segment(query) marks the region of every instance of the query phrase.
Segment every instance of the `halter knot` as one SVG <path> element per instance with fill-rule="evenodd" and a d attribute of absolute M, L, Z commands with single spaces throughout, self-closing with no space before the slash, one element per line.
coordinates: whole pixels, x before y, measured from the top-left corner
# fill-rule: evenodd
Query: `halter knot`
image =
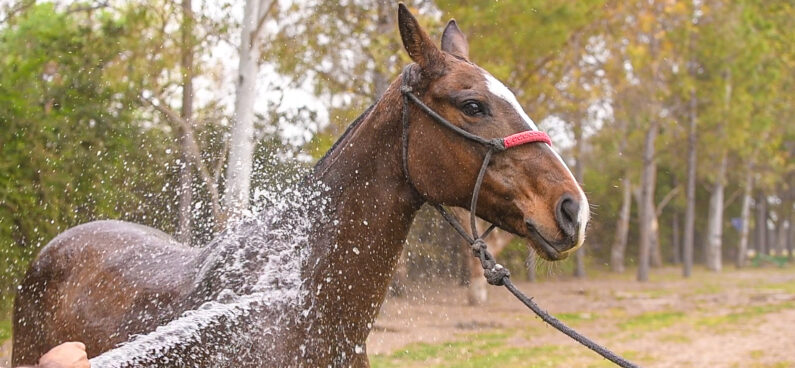
<path fill-rule="evenodd" d="M 402 84 L 400 89 L 401 93 L 406 94 L 413 92 L 413 88 L 409 85 L 405 84 Z"/>
<path fill-rule="evenodd" d="M 482 238 L 478 238 L 472 243 L 471 248 L 473 252 L 476 256 L 480 256 L 480 253 L 486 250 L 487 246 L 485 242 Z"/>
<path fill-rule="evenodd" d="M 504 285 L 504 279 L 510 277 L 510 273 L 508 269 L 499 264 L 497 264 L 490 269 L 484 270 L 484 275 L 490 285 L 500 286 Z"/>
<path fill-rule="evenodd" d="M 506 146 L 503 138 L 496 138 L 489 140 L 489 146 L 494 149 L 500 152 L 506 150 Z"/>

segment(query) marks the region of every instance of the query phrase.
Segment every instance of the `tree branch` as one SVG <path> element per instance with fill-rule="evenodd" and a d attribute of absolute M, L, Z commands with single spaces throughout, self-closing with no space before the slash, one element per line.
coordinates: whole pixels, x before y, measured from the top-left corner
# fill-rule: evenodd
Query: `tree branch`
<path fill-rule="evenodd" d="M 351 93 L 358 96 L 370 99 L 374 97 L 370 94 L 363 92 L 359 89 L 352 88 L 336 79 L 334 76 L 327 72 L 323 71 L 316 67 L 309 67 L 308 70 L 314 72 L 326 82 L 328 82 L 337 88 L 346 93 Z"/>
<path fill-rule="evenodd" d="M 224 143 L 214 170 L 213 175 L 214 183 L 218 183 L 220 179 L 221 172 L 223 171 L 223 165 L 225 161 L 224 157 L 228 157 L 228 153 L 230 144 L 230 139 L 224 139 Z"/>
<path fill-rule="evenodd" d="M 655 211 L 655 216 L 660 217 L 664 208 L 675 196 L 679 192 L 680 188 L 681 187 L 677 185 L 677 186 L 670 190 L 663 198 L 658 204 Z"/>
<path fill-rule="evenodd" d="M 23 13 L 28 8 L 36 4 L 36 0 L 26 1 L 20 2 L 17 6 L 12 8 L 7 11 L 5 18 L 0 19 L 0 25 L 8 22 L 19 13 Z"/>
<path fill-rule="evenodd" d="M 68 9 L 65 13 L 70 14 L 80 12 L 90 12 L 94 10 L 111 7 L 107 1 L 102 1 L 94 5 L 90 5 L 74 6 Z"/>
<path fill-rule="evenodd" d="M 211 199 L 211 204 L 213 215 L 218 226 L 224 223 L 225 215 L 221 209 L 217 183 L 209 172 L 201 157 L 201 151 L 196 141 L 194 133 L 190 123 L 181 117 L 178 113 L 161 103 L 154 103 L 153 101 L 142 96 L 138 96 L 144 105 L 149 105 L 164 115 L 168 120 L 185 134 L 188 145 L 187 157 L 190 158 L 192 164 L 196 167 L 198 172 L 208 189 Z"/>
<path fill-rule="evenodd" d="M 743 190 L 743 188 L 738 188 L 738 189 L 733 192 L 733 193 L 729 195 L 728 199 L 725 200 L 723 204 L 724 208 L 724 209 L 728 207 L 742 194 Z"/>
<path fill-rule="evenodd" d="M 264 12 L 258 12 L 258 17 L 256 26 L 250 35 L 250 44 L 249 46 L 250 50 L 254 48 L 254 44 L 259 38 L 261 30 L 262 31 L 265 21 L 273 10 L 278 2 L 278 0 L 272 0 Z M 260 11 L 263 8 L 259 8 Z"/>

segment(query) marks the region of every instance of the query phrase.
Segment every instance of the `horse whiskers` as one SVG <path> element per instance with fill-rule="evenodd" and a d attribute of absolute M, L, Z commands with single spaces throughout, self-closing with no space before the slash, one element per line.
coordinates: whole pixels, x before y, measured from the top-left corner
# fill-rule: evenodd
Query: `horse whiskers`
<path fill-rule="evenodd" d="M 550 261 L 546 260 L 542 258 L 538 257 L 537 259 L 536 270 L 537 272 L 542 274 L 546 277 L 556 276 L 560 274 L 558 271 L 560 270 L 560 262 Z"/>

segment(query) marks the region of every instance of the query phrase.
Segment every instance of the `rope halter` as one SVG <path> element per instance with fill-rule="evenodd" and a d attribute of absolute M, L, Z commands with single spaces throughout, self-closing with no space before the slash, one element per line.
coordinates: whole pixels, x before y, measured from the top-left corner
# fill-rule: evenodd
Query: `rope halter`
<path fill-rule="evenodd" d="M 470 206 L 470 219 L 471 235 L 467 233 L 456 218 L 448 213 L 440 204 L 431 203 L 455 230 L 472 246 L 473 253 L 480 261 L 488 282 L 493 285 L 503 285 L 503 279 L 510 276 L 508 269 L 497 263 L 493 256 L 489 253 L 484 239 L 496 227 L 492 224 L 484 233 L 480 234 L 477 229 L 476 220 L 476 210 L 477 200 L 486 170 L 494 153 L 502 152 L 508 149 L 526 144 L 540 142 L 551 146 L 551 140 L 545 132 L 529 130 L 517 133 L 501 138 L 488 139 L 469 132 L 450 122 L 436 112 L 424 103 L 414 94 L 409 82 L 410 65 L 404 69 L 402 75 L 401 92 L 403 97 L 402 116 L 402 164 L 405 177 L 411 183 L 408 166 L 409 105 L 411 101 L 437 122 L 466 139 L 470 140 L 487 147 L 488 149 L 483 159 L 473 190 Z"/>

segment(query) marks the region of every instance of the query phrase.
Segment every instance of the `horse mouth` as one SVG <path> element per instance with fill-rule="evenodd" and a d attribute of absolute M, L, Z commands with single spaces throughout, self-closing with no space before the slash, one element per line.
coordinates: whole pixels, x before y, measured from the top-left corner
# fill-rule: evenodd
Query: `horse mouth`
<path fill-rule="evenodd" d="M 526 222 L 528 233 L 528 238 L 532 241 L 535 246 L 534 248 L 541 257 L 549 261 L 557 261 L 562 260 L 568 257 L 568 253 L 557 250 L 553 245 L 554 242 L 550 241 L 544 237 L 533 222 L 529 218 Z"/>

